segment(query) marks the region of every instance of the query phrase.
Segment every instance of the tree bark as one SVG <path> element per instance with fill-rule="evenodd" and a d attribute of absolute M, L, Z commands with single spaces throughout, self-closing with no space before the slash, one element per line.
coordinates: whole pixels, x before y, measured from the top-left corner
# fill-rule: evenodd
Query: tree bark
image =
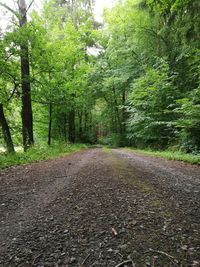
<path fill-rule="evenodd" d="M 86 135 L 88 131 L 88 113 L 86 110 L 84 113 L 84 135 Z"/>
<path fill-rule="evenodd" d="M 82 141 L 83 141 L 83 128 L 82 121 L 83 117 L 82 114 L 83 116 L 82 111 L 78 113 L 79 119 L 79 140 Z"/>
<path fill-rule="evenodd" d="M 20 46 L 21 52 L 20 58 L 21 62 L 21 71 L 22 93 L 22 111 L 21 116 L 22 114 L 22 128 L 23 146 L 25 151 L 31 146 L 34 144 L 33 133 L 33 117 L 32 112 L 31 93 L 30 76 L 30 72 L 29 53 L 28 42 L 27 40 L 23 40 Z M 26 5 L 25 0 L 18 0 L 19 14 L 20 15 L 19 19 L 19 23 L 21 28 L 25 26 L 27 24 L 26 9 Z"/>
<path fill-rule="evenodd" d="M 65 143 L 67 140 L 67 126 L 66 128 L 67 124 L 67 117 L 66 112 L 63 112 L 62 116 L 63 118 L 63 135 Z"/>
<path fill-rule="evenodd" d="M 69 140 L 70 142 L 75 143 L 75 113 L 74 109 L 70 111 L 69 116 Z"/>
<path fill-rule="evenodd" d="M 117 101 L 116 90 L 115 92 L 115 87 L 113 86 L 112 88 L 114 100 L 114 106 L 116 114 L 117 119 L 118 121 L 119 133 L 122 137 L 123 133 L 122 123 L 121 121 L 119 109 Z"/>
<path fill-rule="evenodd" d="M 52 125 L 52 103 L 50 103 L 49 106 L 49 122 L 48 137 L 48 144 L 50 147 L 51 143 L 51 139 Z"/>
<path fill-rule="evenodd" d="M 123 89 L 122 96 L 122 118 L 123 126 L 122 124 L 123 130 L 123 134 L 127 133 L 126 132 L 126 126 L 127 114 L 125 104 L 126 106 L 126 91 L 127 90 Z"/>
<path fill-rule="evenodd" d="M 14 153 L 15 151 L 11 135 L 10 131 L 9 126 L 5 117 L 3 106 L 4 105 L 0 103 L 0 124 L 2 128 L 4 140 L 7 148 L 7 151 L 10 153 Z"/>

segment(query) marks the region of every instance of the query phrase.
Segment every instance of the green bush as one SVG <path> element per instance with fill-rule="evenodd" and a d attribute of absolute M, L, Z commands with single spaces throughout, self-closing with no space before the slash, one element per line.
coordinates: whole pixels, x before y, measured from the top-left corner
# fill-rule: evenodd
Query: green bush
<path fill-rule="evenodd" d="M 122 139 L 120 134 L 114 133 L 107 136 L 103 137 L 102 136 L 99 140 L 99 144 L 104 145 L 111 147 L 120 147 L 122 144 Z"/>

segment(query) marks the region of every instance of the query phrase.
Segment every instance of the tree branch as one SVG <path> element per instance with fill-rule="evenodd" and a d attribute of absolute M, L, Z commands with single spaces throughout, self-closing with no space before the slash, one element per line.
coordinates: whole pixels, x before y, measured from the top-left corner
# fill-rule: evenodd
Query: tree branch
<path fill-rule="evenodd" d="M 68 101 L 62 102 L 56 101 L 48 99 L 47 100 L 47 101 L 40 100 L 34 99 L 32 97 L 32 102 L 44 105 L 47 105 L 52 104 L 58 106 L 56 105 L 61 106 L 65 106 L 67 102 Z"/>
<path fill-rule="evenodd" d="M 4 17 L 1 17 L 1 19 L 3 19 L 18 27 L 19 27 L 18 23 L 17 23 L 14 21 Z"/>
<path fill-rule="evenodd" d="M 17 84 L 14 80 L 14 88 L 10 96 L 7 101 L 9 102 L 11 100 L 15 93 L 17 89 L 19 84 Z"/>
<path fill-rule="evenodd" d="M 25 17 L 27 13 L 31 7 L 34 2 L 34 0 L 32 0 L 26 10 L 24 15 Z"/>
<path fill-rule="evenodd" d="M 134 264 L 132 260 L 127 260 L 115 266 L 116 267 L 121 267 L 125 265 L 126 264 L 127 264 L 131 263 L 133 267 L 134 265 Z"/>
<path fill-rule="evenodd" d="M 167 47 L 168 47 L 168 43 L 166 39 L 161 35 L 156 32 L 156 31 L 150 28 L 143 27 L 139 27 L 144 30 L 145 30 L 145 31 L 150 33 L 151 34 L 152 34 L 158 38 L 159 38 L 164 42 Z"/>
<path fill-rule="evenodd" d="M 4 7 L 6 9 L 12 13 L 19 19 L 20 18 L 19 13 L 14 10 L 7 5 L 3 3 L 0 2 L 0 6 Z"/>

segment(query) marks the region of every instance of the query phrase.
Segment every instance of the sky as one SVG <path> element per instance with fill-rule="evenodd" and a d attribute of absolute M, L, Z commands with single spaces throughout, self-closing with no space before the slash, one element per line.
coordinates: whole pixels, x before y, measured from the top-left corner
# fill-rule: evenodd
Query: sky
<path fill-rule="evenodd" d="M 103 9 L 107 7 L 107 8 L 111 8 L 115 0 L 96 0 L 95 3 L 94 11 L 96 19 L 96 20 L 101 22 L 102 21 L 102 17 Z M 5 10 L 4 8 L 0 6 L 0 27 L 4 29 L 9 22 L 8 20 L 9 18 L 9 14 L 5 14 Z M 0 0 L 1 3 L 4 3 L 11 7 L 16 9 L 16 1 L 18 0 Z M 39 10 L 40 9 L 42 0 L 34 0 L 33 8 L 37 10 Z M 31 1 L 32 0 L 26 0 L 28 6 Z"/>
<path fill-rule="evenodd" d="M 96 19 L 100 21 L 102 20 L 102 16 L 103 10 L 105 7 L 110 8 L 111 8 L 114 2 L 114 0 L 96 0 L 94 11 L 95 13 Z"/>

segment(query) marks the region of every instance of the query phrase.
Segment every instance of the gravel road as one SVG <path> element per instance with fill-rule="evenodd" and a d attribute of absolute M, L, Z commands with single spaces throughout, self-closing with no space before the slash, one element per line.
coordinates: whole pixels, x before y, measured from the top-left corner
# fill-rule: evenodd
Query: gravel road
<path fill-rule="evenodd" d="M 157 267 L 179 266 L 186 267 L 200 267 L 200 167 L 180 162 L 173 161 L 137 154 L 125 149 L 106 150 L 102 149 L 89 149 L 64 157 L 23 166 L 14 167 L 0 171 L 0 267 L 17 266 L 29 267 L 34 266 L 97 267 L 133 266 L 138 267 L 148 266 Z"/>

